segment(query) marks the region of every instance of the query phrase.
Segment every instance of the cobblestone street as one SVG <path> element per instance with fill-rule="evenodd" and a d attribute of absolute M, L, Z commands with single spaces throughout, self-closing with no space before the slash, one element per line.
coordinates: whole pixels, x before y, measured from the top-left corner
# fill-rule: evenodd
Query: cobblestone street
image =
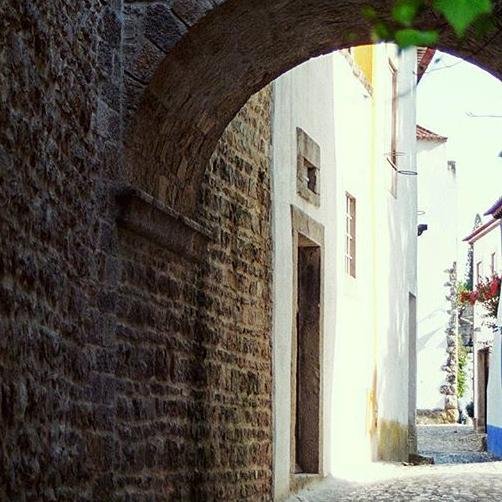
<path fill-rule="evenodd" d="M 475 434 L 470 427 L 454 426 L 427 426 L 419 427 L 418 434 L 419 450 L 421 454 L 432 456 L 439 465 L 412 466 L 396 464 L 375 464 L 363 472 L 354 472 L 341 478 L 327 480 L 312 489 L 307 489 L 297 495 L 290 498 L 289 502 L 309 502 L 356 501 L 360 502 L 429 501 L 447 502 L 468 501 L 502 501 L 502 462 L 497 462 L 483 450 L 483 435 Z"/>
<path fill-rule="evenodd" d="M 418 449 L 420 454 L 434 459 L 435 464 L 486 462 L 497 460 L 494 456 L 485 451 L 485 434 L 476 433 L 471 426 L 451 425 L 421 426 L 417 427 L 418 437 Z"/>

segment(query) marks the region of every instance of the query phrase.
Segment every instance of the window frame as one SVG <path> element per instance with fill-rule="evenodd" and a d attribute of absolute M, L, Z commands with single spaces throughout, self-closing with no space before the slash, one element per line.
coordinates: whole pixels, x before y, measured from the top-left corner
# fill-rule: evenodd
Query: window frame
<path fill-rule="evenodd" d="M 482 279 L 483 267 L 483 261 L 481 260 L 476 262 L 476 284 L 479 284 Z"/>

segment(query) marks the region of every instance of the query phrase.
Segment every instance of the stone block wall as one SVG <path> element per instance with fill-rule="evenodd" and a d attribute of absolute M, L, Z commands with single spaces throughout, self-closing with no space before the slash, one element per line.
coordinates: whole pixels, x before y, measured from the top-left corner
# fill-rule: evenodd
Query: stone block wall
<path fill-rule="evenodd" d="M 444 285 L 446 291 L 445 297 L 449 304 L 449 309 L 446 313 L 448 316 L 448 322 L 445 330 L 446 348 L 446 358 L 445 362 L 441 368 L 445 375 L 444 383 L 440 386 L 439 391 L 444 397 L 444 407 L 432 410 L 422 409 L 417 410 L 417 424 L 421 425 L 440 424 L 457 423 L 459 415 L 458 408 L 458 384 L 457 380 L 458 366 L 458 347 L 459 343 L 458 324 L 457 285 L 457 269 L 456 262 L 453 262 L 452 266 L 445 271 L 447 279 Z"/>
<path fill-rule="evenodd" d="M 201 255 L 181 256 L 124 228 L 119 229 L 119 252 L 122 265 L 117 295 L 117 425 L 121 441 L 120 494 L 139 496 L 146 492 L 170 500 L 267 500 L 271 489 L 271 307 L 270 284 L 271 263 L 269 165 L 268 153 L 270 138 L 270 92 L 266 90 L 253 98 L 228 127 L 212 159 L 200 196 L 200 225 L 208 231 L 207 250 Z"/>
<path fill-rule="evenodd" d="M 230 125 L 214 155 L 199 195 L 198 223 L 187 222 L 144 197 L 127 203 L 132 218 L 122 223 L 124 175 L 122 157 L 123 119 L 123 3 L 117 0 L 26 2 L 5 0 L 0 10 L 0 500 L 268 500 L 271 492 L 271 354 L 269 141 L 270 91 L 259 94 Z M 147 232 L 140 229 L 153 215 L 157 218 Z"/>
<path fill-rule="evenodd" d="M 440 388 L 440 392 L 445 396 L 444 401 L 444 409 L 446 417 L 450 418 L 452 422 L 456 422 L 458 418 L 458 398 L 457 394 L 458 390 L 457 380 L 458 362 L 458 324 L 457 301 L 457 277 L 456 262 L 454 262 L 451 268 L 446 271 L 448 275 L 448 279 L 445 285 L 447 292 L 446 298 L 450 303 L 450 308 L 447 312 L 449 316 L 447 327 L 445 331 L 446 339 L 446 348 L 447 358 L 442 370 L 446 373 L 445 378 L 445 382 Z"/>
<path fill-rule="evenodd" d="M 29 2 L 6 0 L 0 4 L 0 500 L 103 500 L 98 494 L 108 492 L 106 474 L 114 469 L 116 436 L 115 427 L 115 399 L 109 383 L 113 378 L 113 325 L 108 313 L 112 307 L 107 287 L 108 261 L 107 253 L 108 237 L 113 226 L 106 180 L 118 177 L 121 154 L 120 88 L 121 82 L 121 32 L 120 3 L 114 0 Z"/>

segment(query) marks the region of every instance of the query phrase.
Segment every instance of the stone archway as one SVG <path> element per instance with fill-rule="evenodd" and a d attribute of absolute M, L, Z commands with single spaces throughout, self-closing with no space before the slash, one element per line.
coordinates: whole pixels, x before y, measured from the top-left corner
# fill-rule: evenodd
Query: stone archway
<path fill-rule="evenodd" d="M 361 9 L 365 2 L 360 0 L 283 0 L 275 2 L 264 0 L 225 0 L 215 7 L 208 1 L 175 1 L 168 3 L 131 3 L 126 10 L 128 23 L 125 65 L 125 157 L 128 180 L 135 187 L 141 188 L 172 209 L 176 218 L 180 216 L 205 221 L 199 195 L 214 150 L 226 127 L 250 97 L 279 75 L 308 59 L 346 46 L 370 43 L 369 28 L 362 19 Z M 246 478 L 252 468 L 242 464 L 251 461 L 259 465 L 260 473 L 255 482 L 242 483 L 243 489 L 259 490 L 261 495 L 272 491 L 272 449 L 270 416 L 265 409 L 260 420 L 260 429 L 253 441 L 262 433 L 265 438 L 257 452 L 242 451 L 238 436 L 228 439 L 234 425 L 229 421 L 223 425 L 212 423 L 203 436 L 197 438 L 213 452 L 227 452 L 230 467 Z M 461 49 L 450 32 L 444 32 L 441 49 L 477 63 L 498 76 L 502 75 L 502 36 L 500 32 L 485 49 L 484 42 L 469 38 Z M 243 394 L 256 404 L 270 393 L 270 357 L 266 318 L 263 332 L 257 335 L 256 342 L 264 356 L 257 385 L 261 392 L 245 389 Z M 208 452 L 203 452 L 203 466 L 209 475 L 187 481 L 197 492 L 206 495 L 219 488 L 230 498 L 233 489 L 223 483 L 216 473 L 218 468 Z M 226 272 L 219 285 L 230 288 L 243 269 L 222 262 Z M 252 244 L 263 253 L 260 259 L 266 267 L 270 256 L 268 233 Z M 205 275 L 202 296 L 212 302 L 217 294 L 206 289 L 211 281 Z M 227 303 L 234 309 L 245 292 L 237 287 L 237 296 Z M 199 404 L 205 415 L 214 403 L 205 397 Z M 269 285 L 264 275 L 252 280 L 266 291 Z M 254 417 L 247 416 L 241 421 L 244 427 L 254 427 Z M 206 380 L 214 387 L 223 383 L 211 375 Z M 187 434 L 185 438 L 188 452 L 196 442 Z M 269 207 L 265 201 L 259 218 L 266 217 Z M 244 375 L 245 366 L 235 374 L 236 381 Z M 238 384 L 232 391 L 238 399 L 241 391 Z M 234 322 L 240 316 L 228 313 L 228 319 Z M 230 254 L 240 252 L 229 242 Z M 240 223 L 234 222 L 231 232 L 236 233 Z M 233 368 L 223 368 L 222 374 L 234 372 Z M 234 328 L 226 343 L 237 335 Z M 501 15 L 502 2 L 498 1 L 497 12 Z M 246 122 L 248 111 L 244 109 L 242 120 Z M 243 356 L 244 350 L 235 349 L 236 355 Z M 238 412 L 244 416 L 247 412 L 243 406 Z M 225 184 L 223 179 L 215 177 L 216 183 Z M 385 0 L 383 6 L 392 4 Z"/>
<path fill-rule="evenodd" d="M 336 1 L 332 0 L 283 0 L 278 2 L 237 0 L 210 2 L 206 0 L 181 1 L 140 5 L 132 3 L 127 12 L 130 33 L 134 34 L 125 62 L 128 123 L 126 142 L 126 159 L 131 180 L 184 214 L 193 214 L 198 186 L 208 160 L 225 127 L 250 96 L 283 72 L 312 57 L 350 45 L 370 43 L 368 28 L 360 12 L 366 2 L 359 0 Z M 443 32 L 440 49 L 456 54 L 485 68 L 499 78 L 502 74 L 502 34 L 500 30 L 487 41 L 468 37 L 460 48 L 452 33 L 438 25 Z M 502 2 L 496 1 L 495 15 L 498 19 L 502 18 Z M 381 4 L 383 11 L 392 2 L 386 1 Z"/>
<path fill-rule="evenodd" d="M 191 217 L 200 180 L 222 131 L 249 96 L 284 71 L 313 56 L 347 45 L 369 42 L 360 14 L 363 0 L 124 0 L 70 3 L 57 0 L 40 5 L 12 0 L 2 3 L 1 68 L 0 189 L 2 244 L 0 251 L 2 347 L 0 354 L 2 382 L 0 498 L 111 500 L 115 499 L 216 500 L 270 499 L 271 487 L 271 374 L 268 312 L 262 313 L 256 339 L 235 329 L 248 312 L 222 300 L 222 288 L 233 301 L 239 296 L 270 305 L 267 288 L 257 292 L 255 276 L 267 285 L 269 264 L 253 269 L 257 247 L 252 241 L 225 254 L 242 218 L 259 229 L 262 248 L 270 255 L 268 234 L 259 227 L 268 215 L 266 202 L 261 214 L 234 213 L 222 233 L 220 256 L 232 270 L 214 266 L 211 276 L 201 274 L 198 259 L 205 241 L 204 229 L 146 197 L 125 197 L 119 215 L 110 188 L 122 169 L 122 139 L 131 185 L 143 188 L 179 212 Z M 482 43 L 468 42 L 462 54 L 477 53 L 476 61 L 496 75 L 502 72 L 501 36 L 481 53 Z M 455 41 L 445 34 L 444 47 L 455 53 Z M 238 266 L 250 268 L 244 281 Z M 253 186 L 266 186 L 266 174 Z M 499 19 L 501 1 L 496 2 Z"/>

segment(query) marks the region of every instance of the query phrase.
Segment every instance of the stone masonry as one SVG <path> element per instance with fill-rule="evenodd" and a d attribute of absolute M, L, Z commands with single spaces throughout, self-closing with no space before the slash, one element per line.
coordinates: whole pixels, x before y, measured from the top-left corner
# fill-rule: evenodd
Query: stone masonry
<path fill-rule="evenodd" d="M 7 0 L 0 8 L 0 250 L 0 500 L 266 500 L 271 490 L 271 385 L 270 292 L 269 89 L 254 98 L 229 127 L 211 161 L 198 194 L 197 222 L 186 220 L 141 192 L 130 192 L 121 168 L 122 100 L 122 3 L 115 1 L 21 3 Z"/>
<path fill-rule="evenodd" d="M 141 496 L 144 492 L 171 500 L 258 500 L 271 491 L 271 318 L 270 273 L 271 269 L 269 168 L 268 147 L 270 140 L 270 93 L 268 88 L 252 99 L 227 129 L 213 157 L 202 189 L 200 223 L 209 233 L 207 249 L 188 259 L 134 232 L 126 225 L 119 227 L 118 244 L 121 267 L 116 300 L 116 425 L 122 456 L 117 479 L 121 495 Z"/>
<path fill-rule="evenodd" d="M 457 395 L 458 387 L 457 382 L 458 360 L 458 326 L 457 303 L 457 278 L 456 263 L 454 262 L 451 268 L 446 271 L 448 275 L 448 281 L 444 284 L 448 291 L 446 297 L 450 304 L 448 325 L 445 332 L 446 338 L 446 346 L 447 358 L 445 363 L 442 368 L 445 373 L 445 384 L 441 386 L 440 391 L 445 397 L 444 412 L 446 421 L 455 423 L 458 418 L 458 402 Z"/>
<path fill-rule="evenodd" d="M 417 423 L 422 424 L 439 424 L 456 423 L 458 419 L 458 399 L 457 395 L 458 389 L 457 381 L 458 363 L 458 347 L 459 343 L 458 324 L 457 287 L 457 277 L 456 262 L 454 262 L 451 267 L 446 270 L 447 280 L 444 285 L 446 292 L 446 299 L 449 303 L 448 318 L 448 324 L 445 331 L 446 345 L 446 359 L 441 369 L 445 374 L 445 379 L 439 390 L 444 397 L 444 408 L 432 410 L 417 410 Z"/>
<path fill-rule="evenodd" d="M 249 97 L 286 70 L 308 58 L 339 47 L 369 41 L 369 32 L 359 12 L 364 0 L 290 0 L 282 2 L 235 0 L 68 0 L 34 1 L 2 0 L 0 12 L 0 500 L 270 500 L 272 476 L 270 292 L 269 89 L 260 94 L 226 127 Z M 441 43 L 478 60 L 500 76 L 501 36 L 479 51 L 479 43 L 468 38 L 460 49 L 446 32 Z M 500 18 L 501 0 L 495 0 L 494 18 Z"/>
<path fill-rule="evenodd" d="M 113 299 L 108 286 L 112 263 L 108 244 L 114 227 L 107 179 L 116 179 L 121 159 L 120 80 L 122 73 L 120 7 L 117 2 L 90 0 L 83 2 L 24 2 L 5 0 L 0 5 L 0 410 L 0 500 L 103 500 L 99 493 L 111 493 L 110 481 L 120 458 L 120 443 L 116 426 L 116 380 L 114 372 L 116 352 Z"/>
<path fill-rule="evenodd" d="M 252 94 L 281 74 L 309 58 L 351 45 L 371 44 L 370 28 L 361 12 L 367 0 L 287 0 L 276 2 L 264 0 L 166 0 L 164 1 L 126 2 L 134 8 L 127 18 L 126 96 L 127 108 L 132 107 L 137 111 L 128 123 L 126 158 L 130 172 L 134 176 L 137 165 L 143 165 L 142 176 L 134 179 L 148 186 L 160 184 L 159 176 L 167 177 L 171 189 L 167 195 L 168 204 L 181 212 L 191 213 L 194 207 L 195 195 L 192 182 L 200 179 L 215 145 L 228 122 Z M 441 18 L 426 11 L 421 18 L 428 29 L 436 25 L 441 32 L 441 48 L 478 63 L 496 76 L 502 75 L 502 31 L 487 35 L 485 40 L 476 39 L 471 32 L 460 44 Z M 394 0 L 380 0 L 377 13 L 384 18 L 390 13 Z M 502 0 L 494 0 L 493 19 L 497 25 L 502 18 Z M 179 26 L 180 16 L 184 22 Z M 158 36 L 159 26 L 163 30 Z"/>

